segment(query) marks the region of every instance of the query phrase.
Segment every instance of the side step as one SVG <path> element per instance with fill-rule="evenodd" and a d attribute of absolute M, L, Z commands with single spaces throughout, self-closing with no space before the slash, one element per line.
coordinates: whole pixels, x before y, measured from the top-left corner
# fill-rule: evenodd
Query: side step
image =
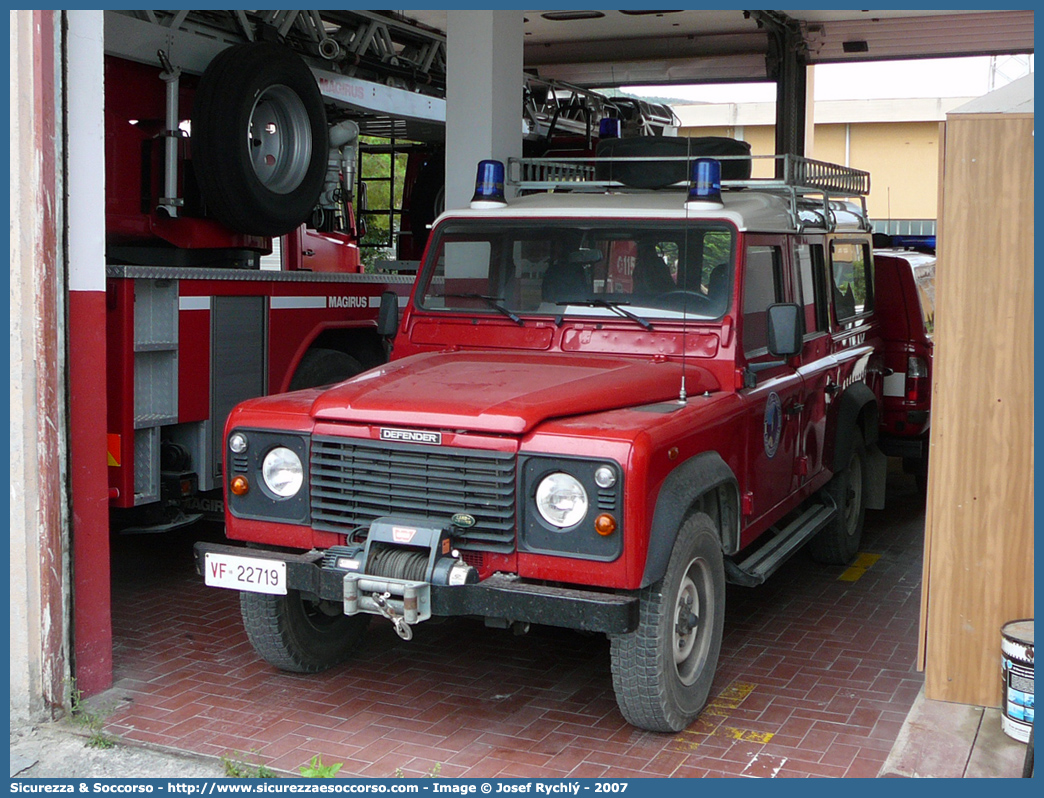
<path fill-rule="evenodd" d="M 831 504 L 816 504 L 809 508 L 743 562 L 738 564 L 726 558 L 725 569 L 727 578 L 730 582 L 749 587 L 753 587 L 761 584 L 837 515 L 837 508 Z"/>

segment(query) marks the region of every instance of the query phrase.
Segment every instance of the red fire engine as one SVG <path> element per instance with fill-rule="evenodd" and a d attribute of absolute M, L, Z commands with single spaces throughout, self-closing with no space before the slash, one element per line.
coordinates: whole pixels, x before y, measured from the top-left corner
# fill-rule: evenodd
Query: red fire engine
<path fill-rule="evenodd" d="M 351 201 L 360 127 L 341 108 L 329 117 L 314 73 L 293 50 L 279 42 L 253 42 L 226 47 L 199 76 L 182 72 L 161 49 L 151 65 L 112 55 L 106 57 L 106 186 L 108 413 L 110 494 L 114 526 L 124 531 L 165 531 L 198 519 L 202 510 L 221 511 L 221 438 L 224 419 L 235 404 L 249 397 L 338 381 L 385 361 L 385 345 L 375 329 L 379 312 L 396 312 L 398 298 L 407 296 L 413 275 L 363 273 L 359 249 L 360 230 Z M 332 75 L 326 91 L 352 93 Z"/>

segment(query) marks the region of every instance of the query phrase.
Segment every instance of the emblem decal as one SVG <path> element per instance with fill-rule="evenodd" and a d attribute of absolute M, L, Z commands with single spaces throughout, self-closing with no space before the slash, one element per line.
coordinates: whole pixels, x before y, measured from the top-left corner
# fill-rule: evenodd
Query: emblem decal
<path fill-rule="evenodd" d="M 468 513 L 456 513 L 451 518 L 451 523 L 455 526 L 462 528 L 472 528 L 476 523 L 476 519 Z"/>
<path fill-rule="evenodd" d="M 417 529 L 405 527 L 392 527 L 392 534 L 394 542 L 404 544 L 410 543 L 413 539 L 417 532 Z"/>
<path fill-rule="evenodd" d="M 419 431 L 387 428 L 381 428 L 379 432 L 380 441 L 392 441 L 423 444 L 430 445 L 441 445 L 442 441 L 442 434 L 438 432 Z"/>
<path fill-rule="evenodd" d="M 764 450 L 769 460 L 775 456 L 780 442 L 782 429 L 782 411 L 780 398 L 776 392 L 770 392 L 766 404 L 763 431 Z"/>

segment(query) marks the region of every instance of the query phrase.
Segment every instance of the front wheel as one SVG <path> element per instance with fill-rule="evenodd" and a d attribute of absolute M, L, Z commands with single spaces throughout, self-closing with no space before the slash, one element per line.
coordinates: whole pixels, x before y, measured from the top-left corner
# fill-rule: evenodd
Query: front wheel
<path fill-rule="evenodd" d="M 248 638 L 259 655 L 271 664 L 284 671 L 303 673 L 313 673 L 325 670 L 347 659 L 358 647 L 369 621 L 368 615 L 344 616 L 340 603 L 308 599 L 298 591 L 290 590 L 286 596 L 244 592 L 240 594 L 241 613 Z"/>
<path fill-rule="evenodd" d="M 723 557 L 717 527 L 707 515 L 699 513 L 688 518 L 680 528 L 664 577 L 657 583 L 640 591 L 640 623 L 633 633 L 611 637 L 611 654 L 613 683 L 618 705 L 625 719 L 634 726 L 656 732 L 677 732 L 686 728 L 699 714 L 708 698 L 718 659 L 723 631 L 725 596 Z"/>

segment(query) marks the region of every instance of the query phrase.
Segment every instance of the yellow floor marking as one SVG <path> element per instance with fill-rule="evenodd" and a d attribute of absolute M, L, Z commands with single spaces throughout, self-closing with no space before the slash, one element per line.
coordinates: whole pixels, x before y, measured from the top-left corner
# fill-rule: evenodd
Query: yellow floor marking
<path fill-rule="evenodd" d="M 723 727 L 721 731 L 724 736 L 737 740 L 759 743 L 767 743 L 774 737 L 774 733 L 764 732 L 757 732 L 731 727 Z"/>
<path fill-rule="evenodd" d="M 838 577 L 838 581 L 855 582 L 872 566 L 880 559 L 881 554 L 860 553 L 853 564 Z"/>
<path fill-rule="evenodd" d="M 746 683 L 734 683 L 728 687 L 718 696 L 712 700 L 705 711 L 712 710 L 718 710 L 735 709 L 756 689 L 757 685 Z"/>

